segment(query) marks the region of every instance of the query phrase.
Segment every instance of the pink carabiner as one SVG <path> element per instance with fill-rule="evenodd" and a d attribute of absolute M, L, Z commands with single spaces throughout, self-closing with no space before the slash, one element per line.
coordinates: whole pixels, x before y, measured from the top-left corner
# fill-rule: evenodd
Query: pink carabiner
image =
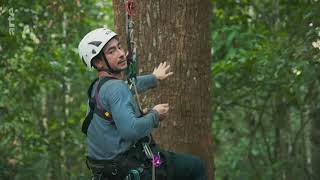
<path fill-rule="evenodd" d="M 163 162 L 160 157 L 159 152 L 158 154 L 154 154 L 153 157 L 152 162 L 153 166 L 158 167 L 163 163 Z"/>

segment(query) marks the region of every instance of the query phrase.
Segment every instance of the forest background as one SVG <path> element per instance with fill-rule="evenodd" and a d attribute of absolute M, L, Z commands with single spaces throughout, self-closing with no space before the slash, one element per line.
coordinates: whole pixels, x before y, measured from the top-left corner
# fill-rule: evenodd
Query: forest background
<path fill-rule="evenodd" d="M 268 180 L 273 179 L 289 180 L 320 179 L 320 103 L 320 29 L 320 2 L 316 0 L 263 0 L 259 1 L 249 0 L 212 0 L 212 18 L 210 23 L 212 51 L 211 68 L 212 131 L 214 147 L 215 179 L 219 180 L 238 179 Z M 114 27 L 112 1 L 108 0 L 39 1 L 1 1 L 0 6 L 0 136 L 0 179 L 88 179 L 89 171 L 84 163 L 85 155 L 85 136 L 80 132 L 81 122 L 86 112 L 86 89 L 96 74 L 86 70 L 78 56 L 77 49 L 78 43 L 83 35 L 92 29 L 101 26 Z"/>

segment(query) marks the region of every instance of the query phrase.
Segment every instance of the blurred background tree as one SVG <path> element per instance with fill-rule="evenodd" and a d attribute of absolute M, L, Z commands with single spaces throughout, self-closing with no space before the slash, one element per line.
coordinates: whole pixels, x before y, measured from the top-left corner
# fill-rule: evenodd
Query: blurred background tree
<path fill-rule="evenodd" d="M 83 35 L 93 28 L 105 25 L 113 28 L 113 10 L 111 1 L 85 0 L 63 1 L 59 0 L 47 1 L 1 1 L 0 8 L 1 17 L 0 38 L 0 52 L 1 56 L 0 67 L 0 152 L 0 179 L 88 179 L 88 171 L 84 162 L 85 158 L 85 144 L 84 137 L 80 130 L 81 121 L 86 112 L 86 91 L 95 74 L 86 70 L 79 57 L 77 51 L 78 44 Z"/>
<path fill-rule="evenodd" d="M 216 179 L 281 179 L 285 180 L 304 179 L 319 179 L 319 119 L 319 93 L 320 87 L 319 80 L 319 49 L 312 47 L 312 42 L 319 39 L 320 27 L 319 17 L 320 13 L 319 2 L 315 1 L 303 0 L 286 1 L 274 0 L 255 1 L 249 0 L 229 0 L 223 1 L 215 0 L 213 12 L 215 17 L 212 23 L 212 35 L 213 57 L 212 62 L 214 127 L 216 148 Z"/>

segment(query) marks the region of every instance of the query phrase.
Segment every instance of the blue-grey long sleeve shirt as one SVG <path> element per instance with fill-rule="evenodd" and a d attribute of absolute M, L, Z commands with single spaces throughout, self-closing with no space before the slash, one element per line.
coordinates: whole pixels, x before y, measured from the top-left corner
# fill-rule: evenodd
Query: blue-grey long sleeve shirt
<path fill-rule="evenodd" d="M 115 124 L 111 124 L 111 123 L 94 114 L 88 129 L 87 136 L 88 156 L 94 159 L 101 160 L 107 160 L 112 159 L 119 154 L 129 149 L 132 144 L 133 144 L 143 137 L 148 135 L 152 132 L 153 128 L 157 127 L 159 123 L 158 113 L 152 109 L 147 115 L 142 116 L 137 103 L 133 95 L 134 91 L 129 89 L 128 84 L 122 80 L 109 80 L 100 87 L 99 94 L 99 100 L 105 110 L 111 113 Z M 151 88 L 157 87 L 157 78 L 153 75 L 137 76 L 137 89 L 139 93 L 143 92 Z M 94 96 L 95 89 L 98 83 L 96 83 L 92 91 L 92 96 Z"/>

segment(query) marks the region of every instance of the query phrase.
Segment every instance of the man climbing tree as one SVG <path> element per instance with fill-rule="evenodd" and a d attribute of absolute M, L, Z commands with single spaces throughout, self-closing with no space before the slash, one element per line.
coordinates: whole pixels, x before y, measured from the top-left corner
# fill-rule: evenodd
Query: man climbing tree
<path fill-rule="evenodd" d="M 132 77 L 128 74 L 129 79 L 128 84 L 124 82 L 126 66 L 132 66 L 134 54 L 129 53 L 127 58 L 121 46 L 116 33 L 106 28 L 98 28 L 88 33 L 81 41 L 78 48 L 80 57 L 86 66 L 90 68 L 93 67 L 98 71 L 98 78 L 91 85 L 88 91 L 89 109 L 86 117 L 83 123 L 82 130 L 87 136 L 87 145 L 88 151 L 87 164 L 91 171 L 94 179 L 122 180 L 126 178 L 133 179 L 143 179 L 147 180 L 164 179 L 206 180 L 206 172 L 203 164 L 201 160 L 195 156 L 178 154 L 161 150 L 157 146 L 150 135 L 153 129 L 159 126 L 159 121 L 163 121 L 167 117 L 169 109 L 169 104 L 158 104 L 148 111 L 141 111 L 138 93 L 142 92 L 156 86 L 158 81 L 163 80 L 174 73 L 168 71 L 170 67 L 166 62 L 162 63 L 155 69 L 151 75 Z M 136 94 L 137 102 L 133 96 L 133 92 Z"/>

